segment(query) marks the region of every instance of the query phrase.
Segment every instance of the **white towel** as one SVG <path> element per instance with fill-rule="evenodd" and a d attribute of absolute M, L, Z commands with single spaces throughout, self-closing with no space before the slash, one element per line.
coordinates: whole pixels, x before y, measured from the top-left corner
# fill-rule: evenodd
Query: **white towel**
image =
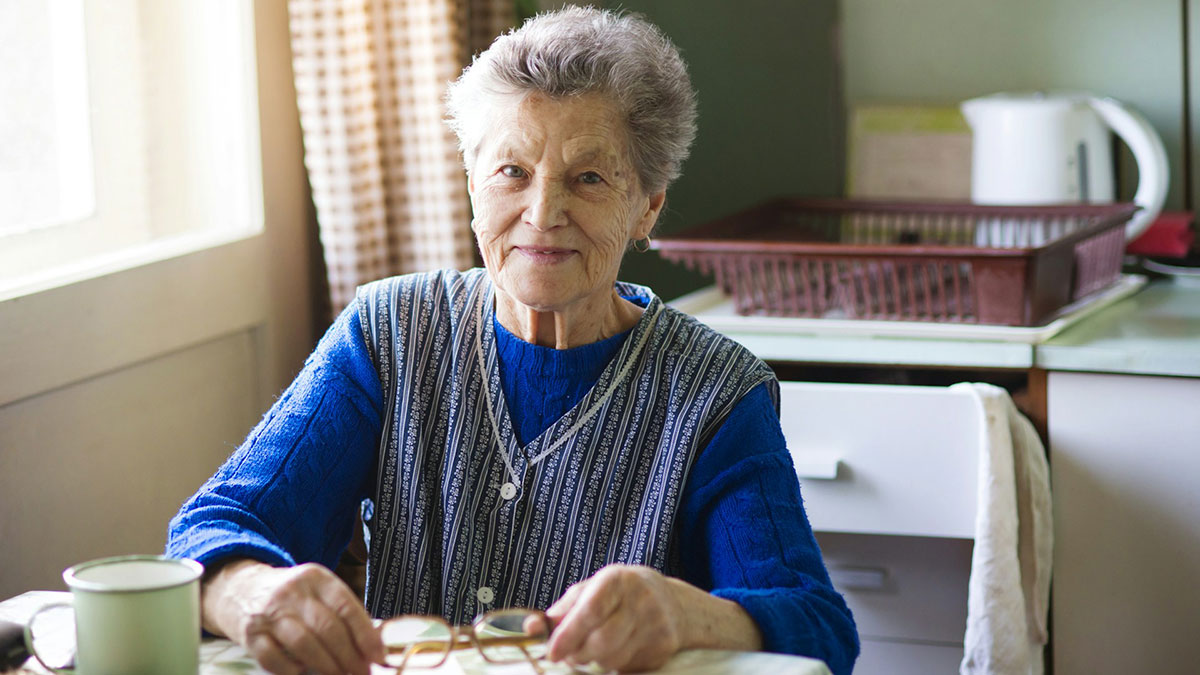
<path fill-rule="evenodd" d="M 982 408 L 984 423 L 979 446 L 978 489 L 975 538 L 968 592 L 968 612 L 960 674 L 1039 675 L 1043 672 L 1043 651 L 1048 635 L 1047 621 L 1053 541 L 1049 470 L 1044 448 L 1032 424 L 1019 412 L 1005 390 L 987 384 L 961 383 L 951 388 L 970 390 Z"/>

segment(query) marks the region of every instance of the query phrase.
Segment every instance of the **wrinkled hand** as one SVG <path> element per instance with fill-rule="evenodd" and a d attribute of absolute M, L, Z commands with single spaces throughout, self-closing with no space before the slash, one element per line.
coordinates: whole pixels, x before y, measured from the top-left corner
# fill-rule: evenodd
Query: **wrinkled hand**
<path fill-rule="evenodd" d="M 298 675 L 309 671 L 326 675 L 369 675 L 371 662 L 383 663 L 384 651 L 381 637 L 361 603 L 345 583 L 325 567 L 313 563 L 287 568 L 276 568 L 255 561 L 239 560 L 223 566 L 206 581 L 203 589 L 204 625 L 210 631 L 222 633 L 245 647 L 264 669 L 277 675 Z"/>
<path fill-rule="evenodd" d="M 584 664 L 595 661 L 605 668 L 623 671 L 651 670 L 662 666 L 678 651 L 687 646 L 687 627 L 680 595 L 682 582 L 665 576 L 650 567 L 614 564 L 604 567 L 593 576 L 573 585 L 546 613 L 553 625 L 548 652 L 550 660 Z"/>

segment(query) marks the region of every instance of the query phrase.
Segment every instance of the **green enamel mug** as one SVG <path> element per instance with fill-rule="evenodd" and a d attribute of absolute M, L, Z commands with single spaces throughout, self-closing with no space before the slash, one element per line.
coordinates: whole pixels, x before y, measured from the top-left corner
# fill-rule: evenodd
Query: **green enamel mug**
<path fill-rule="evenodd" d="M 70 603 L 53 603 L 40 608 L 34 615 L 55 607 L 71 606 L 75 615 L 76 651 L 74 669 L 55 668 L 45 663 L 34 647 L 32 616 L 26 625 L 25 640 L 30 653 L 51 672 L 81 675 L 197 675 L 199 670 L 200 618 L 200 598 L 199 581 L 204 569 L 197 561 L 148 555 L 135 555 L 100 559 L 73 566 L 63 572 L 63 578 L 72 593 Z"/>

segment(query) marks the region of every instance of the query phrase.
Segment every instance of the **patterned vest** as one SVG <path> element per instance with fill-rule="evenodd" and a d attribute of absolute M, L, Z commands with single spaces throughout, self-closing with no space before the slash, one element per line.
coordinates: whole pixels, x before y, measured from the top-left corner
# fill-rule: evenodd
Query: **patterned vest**
<path fill-rule="evenodd" d="M 571 585 L 613 562 L 648 565 L 667 573 L 677 570 L 673 541 L 676 515 L 690 466 L 740 399 L 757 384 L 775 381 L 770 370 L 743 347 L 665 305 L 645 287 L 617 283 L 619 294 L 647 298 L 648 306 L 615 357 L 580 403 L 523 448 L 518 445 L 501 385 L 493 321 L 494 289 L 484 269 L 463 273 L 444 271 L 391 278 L 360 287 L 357 302 L 365 337 L 381 380 L 386 405 L 373 500 L 363 503 L 369 548 L 366 606 L 376 618 L 405 613 L 435 614 L 459 624 L 486 610 L 515 606 L 547 608 Z"/>

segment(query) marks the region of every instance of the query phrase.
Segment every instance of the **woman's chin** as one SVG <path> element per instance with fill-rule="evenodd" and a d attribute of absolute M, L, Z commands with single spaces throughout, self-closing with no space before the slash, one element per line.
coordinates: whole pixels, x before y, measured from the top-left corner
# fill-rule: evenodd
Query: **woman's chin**
<path fill-rule="evenodd" d="M 586 294 L 576 286 L 577 274 L 537 274 L 531 273 L 505 279 L 499 284 L 502 290 L 514 300 L 529 309 L 541 312 L 563 311 Z"/>
<path fill-rule="evenodd" d="M 513 296 L 518 304 L 527 309 L 539 312 L 559 312 L 567 310 L 571 306 L 570 298 L 560 293 L 531 294 L 526 293 Z"/>
<path fill-rule="evenodd" d="M 568 311 L 588 295 L 571 286 L 568 281 L 555 284 L 528 283 L 512 288 L 506 289 L 513 300 L 529 310 L 540 312 L 559 312 Z"/>

